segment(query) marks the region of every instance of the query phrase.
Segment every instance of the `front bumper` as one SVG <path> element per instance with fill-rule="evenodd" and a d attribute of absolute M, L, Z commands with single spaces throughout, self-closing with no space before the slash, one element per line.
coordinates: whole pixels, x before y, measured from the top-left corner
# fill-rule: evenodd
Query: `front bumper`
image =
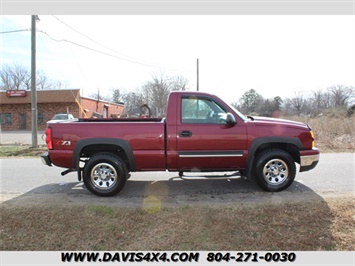
<path fill-rule="evenodd" d="M 308 171 L 316 167 L 319 161 L 320 155 L 320 153 L 318 149 L 314 148 L 312 150 L 302 151 L 300 153 L 300 172 Z"/>
<path fill-rule="evenodd" d="M 52 163 L 49 156 L 48 152 L 46 152 L 41 155 L 41 160 L 43 164 L 50 166 L 52 166 Z"/>

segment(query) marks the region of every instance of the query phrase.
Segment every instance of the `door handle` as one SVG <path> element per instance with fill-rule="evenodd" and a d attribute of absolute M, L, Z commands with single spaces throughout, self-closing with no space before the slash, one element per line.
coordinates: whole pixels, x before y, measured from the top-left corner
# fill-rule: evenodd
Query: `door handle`
<path fill-rule="evenodd" d="M 188 130 L 184 131 L 186 130 L 182 131 L 179 132 L 179 137 L 191 137 L 192 136 L 192 132 Z"/>

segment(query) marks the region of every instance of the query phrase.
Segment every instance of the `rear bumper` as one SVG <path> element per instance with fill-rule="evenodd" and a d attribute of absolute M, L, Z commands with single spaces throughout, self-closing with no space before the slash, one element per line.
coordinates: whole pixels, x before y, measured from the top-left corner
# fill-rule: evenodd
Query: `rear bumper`
<path fill-rule="evenodd" d="M 300 172 L 308 171 L 316 167 L 319 161 L 320 155 L 320 153 L 318 149 L 316 148 L 311 149 L 313 150 L 301 151 L 300 154 Z"/>
<path fill-rule="evenodd" d="M 41 155 L 41 160 L 43 164 L 50 166 L 52 166 L 52 163 L 49 156 L 48 152 L 46 152 Z"/>

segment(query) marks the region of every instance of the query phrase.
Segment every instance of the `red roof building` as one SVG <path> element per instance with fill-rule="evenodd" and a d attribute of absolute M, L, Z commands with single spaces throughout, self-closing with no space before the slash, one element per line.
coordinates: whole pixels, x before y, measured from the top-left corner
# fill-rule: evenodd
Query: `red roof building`
<path fill-rule="evenodd" d="M 111 102 L 83 97 L 80 96 L 80 89 L 68 89 L 66 90 L 38 90 L 37 93 L 38 129 L 43 131 L 46 127 L 46 123 L 56 114 L 61 113 L 71 113 L 75 118 L 96 117 L 104 117 L 102 118 L 119 117 L 123 113 L 124 105 Z M 0 114 L 1 130 L 31 130 L 31 91 L 0 91 Z"/>

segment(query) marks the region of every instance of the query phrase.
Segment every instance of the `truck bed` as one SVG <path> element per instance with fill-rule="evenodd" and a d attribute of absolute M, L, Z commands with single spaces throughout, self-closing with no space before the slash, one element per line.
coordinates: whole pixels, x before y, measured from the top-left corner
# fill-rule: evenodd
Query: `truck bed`
<path fill-rule="evenodd" d="M 95 139 L 99 143 L 101 139 L 119 139 L 127 141 L 129 143 L 135 157 L 137 169 L 144 170 L 160 170 L 165 169 L 165 126 L 164 119 L 81 119 L 76 121 L 48 124 L 48 127 L 52 128 L 53 148 L 51 153 L 57 166 L 69 168 L 73 167 L 70 153 L 73 151 L 77 141 L 81 140 L 90 139 L 95 143 Z"/>
<path fill-rule="evenodd" d="M 80 118 L 79 117 L 78 122 L 164 122 L 165 118 Z"/>

